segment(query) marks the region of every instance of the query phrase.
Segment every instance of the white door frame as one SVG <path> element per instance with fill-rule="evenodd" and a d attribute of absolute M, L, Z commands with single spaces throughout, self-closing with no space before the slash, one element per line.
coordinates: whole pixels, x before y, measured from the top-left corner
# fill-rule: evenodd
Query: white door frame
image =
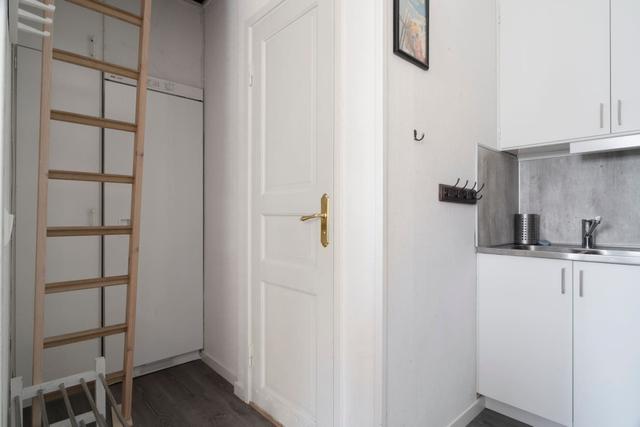
<path fill-rule="evenodd" d="M 334 179 L 333 198 L 334 297 L 334 426 L 370 425 L 385 426 L 386 340 L 385 311 L 386 255 L 384 243 L 386 239 L 386 156 L 384 143 L 386 139 L 386 48 L 389 40 L 387 3 L 383 0 L 333 0 L 335 33 L 334 56 L 335 71 L 334 76 Z M 251 187 L 252 178 L 249 102 L 250 31 L 253 25 L 286 0 L 271 0 L 255 14 L 241 24 L 236 45 L 239 50 L 238 66 L 241 73 L 238 84 L 238 188 L 240 193 L 238 211 L 242 218 L 239 222 L 238 303 L 238 367 L 234 393 L 248 403 L 252 400 L 252 382 L 249 358 L 251 346 Z M 362 337 L 363 329 L 372 332 L 367 338 Z M 361 49 L 369 43 L 371 48 Z M 369 357 L 363 361 L 362 354 Z"/>

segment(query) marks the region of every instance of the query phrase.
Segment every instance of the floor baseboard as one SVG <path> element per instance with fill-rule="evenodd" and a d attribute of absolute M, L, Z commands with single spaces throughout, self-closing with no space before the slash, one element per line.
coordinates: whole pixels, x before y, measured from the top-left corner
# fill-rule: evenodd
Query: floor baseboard
<path fill-rule="evenodd" d="M 203 350 L 200 352 L 200 356 L 204 363 L 230 383 L 235 385 L 236 381 L 236 375 L 226 368 L 214 358 Z"/>
<path fill-rule="evenodd" d="M 478 415 L 484 410 L 485 406 L 485 402 L 484 397 L 479 397 L 461 414 L 453 421 L 447 427 L 465 427 Z"/>

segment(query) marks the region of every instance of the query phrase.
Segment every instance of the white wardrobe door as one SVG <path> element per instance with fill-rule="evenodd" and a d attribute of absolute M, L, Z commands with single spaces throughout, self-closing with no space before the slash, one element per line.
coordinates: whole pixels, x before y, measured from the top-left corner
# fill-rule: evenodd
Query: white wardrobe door
<path fill-rule="evenodd" d="M 203 335 L 203 138 L 202 103 L 187 99 L 149 91 L 147 101 L 147 126 L 145 138 L 140 257 L 137 309 L 135 362 L 137 366 L 202 349 Z M 106 131 L 105 136 L 105 172 L 130 174 L 132 165 L 132 135 L 117 131 Z M 108 117 L 133 122 L 136 88 L 122 84 L 105 81 L 105 111 Z M 105 186 L 105 224 L 127 224 L 130 214 L 130 185 L 110 184 Z M 107 237 L 105 241 L 105 275 L 127 274 L 128 237 Z M 105 290 L 105 316 L 107 325 L 124 321 L 125 290 L 122 286 Z M 107 369 L 111 372 L 122 370 L 123 336 L 106 338 Z"/>
<path fill-rule="evenodd" d="M 27 384 L 31 383 L 33 324 L 33 301 L 35 285 L 35 250 L 38 156 L 38 134 L 40 91 L 40 52 L 28 48 L 18 47 L 17 94 L 16 215 L 16 365 L 17 375 L 23 376 Z M 50 168 L 77 171 L 100 171 L 100 129 L 53 121 L 51 125 Z M 100 273 L 100 241 L 98 237 L 48 238 L 47 251 L 46 278 L 48 282 L 98 277 Z M 97 225 L 100 217 L 100 184 L 68 181 L 49 181 L 48 225 Z M 45 336 L 49 336 L 100 327 L 100 295 L 98 289 L 75 292 L 47 295 L 45 299 Z M 53 74 L 52 108 L 100 116 L 100 72 L 54 61 Z M 99 339 L 45 350 L 44 357 L 44 380 L 61 377 L 92 368 L 99 353 Z"/>

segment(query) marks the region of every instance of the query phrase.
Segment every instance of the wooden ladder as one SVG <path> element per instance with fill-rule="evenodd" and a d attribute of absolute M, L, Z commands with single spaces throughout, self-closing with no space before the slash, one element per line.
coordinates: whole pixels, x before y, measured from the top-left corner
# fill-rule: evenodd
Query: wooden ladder
<path fill-rule="evenodd" d="M 113 376 L 123 378 L 122 409 L 124 417 L 131 423 L 137 280 L 140 231 L 140 221 L 147 77 L 148 48 L 150 31 L 151 0 L 141 0 L 141 15 L 136 15 L 95 0 L 65 0 L 76 5 L 123 21 L 139 27 L 138 66 L 136 70 L 53 48 L 52 37 L 44 37 L 42 47 L 42 63 L 37 210 L 35 291 L 34 312 L 33 357 L 33 385 L 43 382 L 43 367 L 44 349 L 124 333 L 125 337 L 123 372 Z M 70 112 L 51 110 L 50 104 L 51 92 L 52 64 L 53 60 L 64 62 L 130 78 L 137 80 L 135 124 Z M 132 176 L 99 173 L 55 170 L 49 170 L 50 120 L 130 132 L 134 134 L 133 154 L 134 158 Z M 131 199 L 131 223 L 126 226 L 83 226 L 47 227 L 48 180 L 64 180 L 132 184 Z M 70 236 L 102 236 L 106 235 L 129 235 L 128 275 L 50 283 L 46 283 L 46 238 Z M 125 323 L 49 337 L 44 337 L 44 307 L 46 294 L 100 288 L 118 285 L 127 285 Z M 39 425 L 41 405 L 34 402 L 33 409 L 34 425 Z M 53 35 L 52 24 L 44 24 L 44 30 Z M 44 18 L 52 18 L 53 12 L 47 11 Z M 54 0 L 44 0 L 44 4 L 53 4 Z"/>

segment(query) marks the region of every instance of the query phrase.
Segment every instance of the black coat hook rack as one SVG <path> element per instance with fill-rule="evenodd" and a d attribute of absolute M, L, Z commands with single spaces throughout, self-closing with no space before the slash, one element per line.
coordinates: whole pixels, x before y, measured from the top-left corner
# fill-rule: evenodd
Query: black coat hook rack
<path fill-rule="evenodd" d="M 476 181 L 471 188 L 467 188 L 469 184 L 469 180 L 466 181 L 463 187 L 458 187 L 461 180 L 459 177 L 454 185 L 439 184 L 439 201 L 444 202 L 467 204 L 476 204 L 478 200 L 481 200 L 484 196 L 479 194 L 484 190 L 485 186 L 484 182 L 476 191 L 478 183 Z"/>

